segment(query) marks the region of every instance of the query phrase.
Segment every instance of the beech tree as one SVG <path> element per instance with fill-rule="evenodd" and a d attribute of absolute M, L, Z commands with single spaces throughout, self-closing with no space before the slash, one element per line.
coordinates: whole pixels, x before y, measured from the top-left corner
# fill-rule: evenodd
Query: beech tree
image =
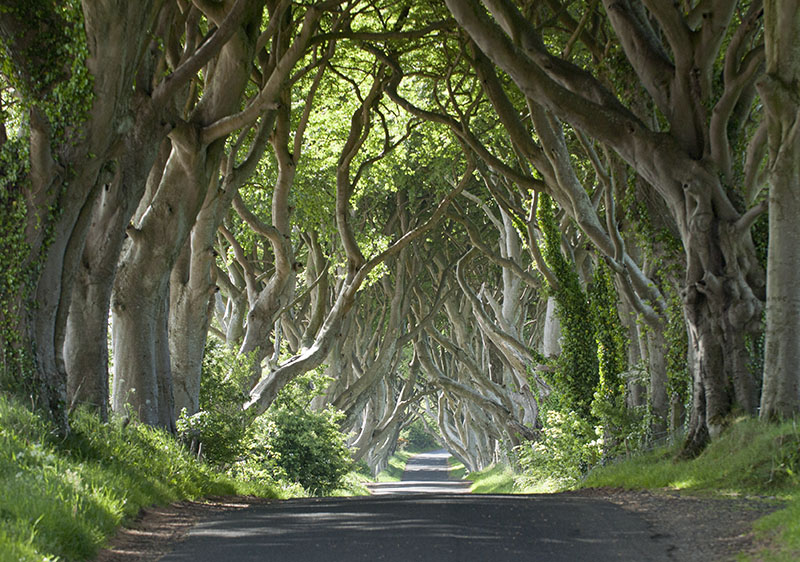
<path fill-rule="evenodd" d="M 758 87 L 764 102 L 769 143 L 770 172 L 769 191 L 769 247 L 767 271 L 767 319 L 763 390 L 760 416 L 765 419 L 790 418 L 800 412 L 800 378 L 797 367 L 800 356 L 800 342 L 797 337 L 800 324 L 800 296 L 797 291 L 797 280 L 800 252 L 797 229 L 794 222 L 798 212 L 798 189 L 800 185 L 800 132 L 798 128 L 800 113 L 796 87 L 800 71 L 800 60 L 797 56 L 800 48 L 800 4 L 795 1 L 768 1 L 764 3 L 766 61 L 766 73 Z"/>
<path fill-rule="evenodd" d="M 800 410 L 798 326 L 796 196 L 800 142 L 797 135 L 797 59 L 798 5 L 793 0 L 738 0 L 727 2 L 445 0 L 441 2 L 240 0 L 139 2 L 136 6 L 39 0 L 0 11 L 2 126 L 0 130 L 0 260 L 8 273 L 0 282 L 0 324 L 4 385 L 34 395 L 66 431 L 68 407 L 86 402 L 107 416 L 109 313 L 112 317 L 113 411 L 171 429 L 180 410 L 197 411 L 203 353 L 210 333 L 252 361 L 247 414 L 263 414 L 287 384 L 311 370 L 324 371 L 331 382 L 312 407 L 336 406 L 356 456 L 379 470 L 395 446 L 400 430 L 417 417 L 436 421 L 442 442 L 472 469 L 487 466 L 517 446 L 540 438 L 540 407 L 558 394 L 563 408 L 595 421 L 597 402 L 650 410 L 652 437 L 681 430 L 688 385 L 676 372 L 689 365 L 692 393 L 685 454 L 694 455 L 739 412 L 777 420 Z M 754 364 L 762 359 L 756 343 L 766 333 L 762 388 Z M 759 220 L 769 213 L 769 252 Z"/>
<path fill-rule="evenodd" d="M 708 438 L 721 432 L 736 402 L 748 413 L 756 410 L 756 384 L 747 368 L 744 336 L 759 331 L 765 282 L 749 229 L 764 208 L 760 203 L 748 209 L 740 203 L 745 187 L 735 173 L 743 167 L 734 150 L 747 144 L 746 120 L 763 60 L 763 48 L 753 41 L 759 32 L 760 2 L 701 5 L 698 10 L 646 1 L 643 9 L 626 2 L 602 2 L 623 52 L 662 117 L 664 125 L 646 123 L 622 103 L 619 98 L 586 69 L 549 52 L 539 32 L 510 0 L 445 0 L 452 13 L 479 48 L 512 79 L 523 94 L 572 127 L 608 145 L 661 195 L 679 231 L 685 252 L 684 309 L 690 332 L 693 365 L 694 397 L 687 452 L 697 452 Z M 726 70 L 721 78 L 716 63 L 721 60 Z"/>
<path fill-rule="evenodd" d="M 162 13 L 163 2 L 54 3 L 45 1 L 11 5 L 2 10 L 0 25 L 8 68 L 4 73 L 4 82 L 11 88 L 4 94 L 17 99 L 18 130 L 8 131 L 3 124 L 3 200 L 10 236 L 3 239 L 3 263 L 13 273 L 3 285 L 3 352 L 5 369 L 50 412 L 63 430 L 67 430 L 67 377 L 64 350 L 72 292 L 96 201 L 115 176 L 126 146 L 137 145 L 132 136 L 138 131 L 131 119 L 132 106 L 142 104 L 158 116 L 164 100 L 169 98 L 173 87 L 185 85 L 187 68 L 204 61 L 225 37 L 224 30 L 208 41 L 204 51 L 186 59 L 180 73 L 164 75 L 149 93 L 146 69 L 135 90 L 136 74 L 148 56 L 147 48 Z"/>

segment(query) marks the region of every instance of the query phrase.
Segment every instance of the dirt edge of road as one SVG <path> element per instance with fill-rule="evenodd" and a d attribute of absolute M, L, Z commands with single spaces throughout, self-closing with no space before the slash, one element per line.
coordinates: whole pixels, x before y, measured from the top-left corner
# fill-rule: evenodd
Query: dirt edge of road
<path fill-rule="evenodd" d="M 155 506 L 141 510 L 136 519 L 128 525 L 119 529 L 109 541 L 107 547 L 100 552 L 93 562 L 149 562 L 158 560 L 173 549 L 176 543 L 184 539 L 190 530 L 196 523 L 209 517 L 233 510 L 244 509 L 252 506 L 268 504 L 279 500 L 245 496 L 211 497 L 194 501 L 186 500 L 172 503 L 165 506 Z"/>
<path fill-rule="evenodd" d="M 671 555 L 675 560 L 696 561 L 733 560 L 739 553 L 756 553 L 767 545 L 757 540 L 752 530 L 752 522 L 782 506 L 769 498 L 739 498 L 723 499 L 688 496 L 669 491 L 652 492 L 602 488 L 565 492 L 564 496 L 603 499 L 642 516 L 652 529 L 653 536 L 665 541 L 671 546 Z M 157 560 L 172 550 L 177 542 L 182 541 L 195 523 L 208 517 L 233 510 L 272 503 L 278 500 L 249 497 L 215 497 L 202 500 L 176 502 L 166 506 L 144 509 L 133 523 L 119 530 L 93 562 L 149 562 Z"/>

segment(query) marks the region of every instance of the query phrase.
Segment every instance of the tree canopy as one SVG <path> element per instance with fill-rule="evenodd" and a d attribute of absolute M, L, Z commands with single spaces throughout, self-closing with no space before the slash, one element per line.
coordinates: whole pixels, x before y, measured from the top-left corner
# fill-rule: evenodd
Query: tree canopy
<path fill-rule="evenodd" d="M 211 341 L 248 360 L 241 407 L 252 419 L 268 410 L 286 385 L 309 372 L 324 372 L 325 387 L 308 405 L 317 411 L 332 405 L 357 457 L 382 467 L 403 429 L 421 419 L 472 470 L 542 440 L 547 423 L 575 415 L 603 436 L 603 455 L 616 455 L 622 442 L 684 438 L 684 454 L 694 455 L 736 415 L 789 418 L 800 410 L 800 301 L 796 210 L 800 140 L 797 133 L 800 6 L 788 0 L 591 1 L 451 0 L 412 3 L 405 0 L 159 0 L 91 2 L 8 2 L 0 12 L 0 112 L 0 264 L 0 338 L 3 389 L 29 395 L 68 432 L 68 410 L 81 403 L 175 431 L 177 417 L 199 412 L 204 352 Z"/>

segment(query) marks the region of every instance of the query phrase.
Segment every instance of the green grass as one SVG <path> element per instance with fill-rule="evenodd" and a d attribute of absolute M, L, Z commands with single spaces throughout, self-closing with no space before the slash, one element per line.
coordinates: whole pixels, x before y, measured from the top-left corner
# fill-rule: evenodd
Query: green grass
<path fill-rule="evenodd" d="M 375 479 L 376 482 L 396 482 L 401 480 L 408 459 L 415 454 L 406 450 L 402 450 L 397 452 L 389 459 L 387 468 L 380 472 Z"/>
<path fill-rule="evenodd" d="M 366 486 L 367 482 L 371 481 L 370 477 L 359 470 L 354 470 L 344 476 L 341 487 L 333 492 L 330 496 L 337 497 L 366 496 L 371 494 Z"/>
<path fill-rule="evenodd" d="M 679 462 L 675 460 L 677 450 L 673 448 L 662 449 L 593 471 L 583 483 L 583 487 L 618 486 L 629 488 L 666 488 L 691 491 L 706 491 L 718 493 L 784 495 L 794 493 L 800 483 L 800 434 L 795 424 L 791 422 L 780 425 L 765 424 L 756 420 L 744 419 L 733 424 L 724 435 L 710 444 L 700 456 L 692 460 Z"/>
<path fill-rule="evenodd" d="M 470 473 L 466 478 L 472 481 L 473 483 L 470 489 L 471 493 L 482 494 L 506 494 L 515 492 L 515 475 L 509 466 L 501 464 L 496 464 L 486 469 Z"/>
<path fill-rule="evenodd" d="M 772 497 L 786 501 L 788 506 L 756 522 L 756 529 L 762 539 L 770 543 L 769 549 L 758 555 L 758 560 L 790 561 L 800 559 L 800 432 L 795 421 L 779 425 L 767 424 L 753 419 L 744 419 L 736 422 L 698 457 L 688 461 L 675 461 L 677 448 L 665 448 L 622 462 L 594 470 L 583 483 L 583 487 L 611 487 L 684 490 L 688 492 L 718 495 L 754 495 Z"/>
<path fill-rule="evenodd" d="M 83 411 L 76 412 L 71 422 L 72 432 L 66 439 L 59 438 L 53 425 L 16 402 L 0 395 L 0 542 L 0 561 L 84 560 L 93 557 L 119 525 L 136 516 L 142 507 L 211 495 L 253 494 L 268 497 L 279 497 L 282 491 L 269 484 L 236 481 L 197 462 L 169 435 L 162 431 L 135 424 L 125 425 L 119 422 L 103 423 L 95 416 Z"/>
<path fill-rule="evenodd" d="M 467 472 L 465 465 L 454 457 L 448 457 L 448 462 L 450 467 L 449 478 L 453 480 L 465 480 Z"/>
<path fill-rule="evenodd" d="M 677 490 L 695 494 L 727 497 L 734 496 L 754 496 L 785 501 L 787 506 L 757 521 L 755 527 L 759 537 L 768 545 L 755 559 L 785 562 L 800 560 L 800 429 L 795 421 L 779 425 L 768 424 L 752 419 L 737 420 L 719 439 L 712 442 L 699 457 L 691 460 L 676 460 L 679 447 L 664 448 L 592 470 L 579 487 L 609 487 L 630 489 Z M 471 473 L 467 478 L 473 481 L 472 493 L 529 493 L 562 491 L 571 487 L 556 476 L 536 479 L 530 476 L 515 474 L 509 466 L 497 465 L 479 472 Z"/>

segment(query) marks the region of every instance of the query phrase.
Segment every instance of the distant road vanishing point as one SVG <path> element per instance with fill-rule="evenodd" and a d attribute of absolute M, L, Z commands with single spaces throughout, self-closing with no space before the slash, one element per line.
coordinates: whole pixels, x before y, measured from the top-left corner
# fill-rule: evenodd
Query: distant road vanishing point
<path fill-rule="evenodd" d="M 308 498 L 282 501 L 221 514 L 198 523 L 162 562 L 228 562 L 249 561 L 290 562 L 396 562 L 421 561 L 440 562 L 603 561 L 607 560 L 654 561 L 670 560 L 668 543 L 654 534 L 640 517 L 604 500 L 552 495 L 469 495 L 468 483 L 449 481 L 446 451 L 438 451 L 411 457 L 401 482 L 370 485 L 373 496 L 346 498 Z"/>

